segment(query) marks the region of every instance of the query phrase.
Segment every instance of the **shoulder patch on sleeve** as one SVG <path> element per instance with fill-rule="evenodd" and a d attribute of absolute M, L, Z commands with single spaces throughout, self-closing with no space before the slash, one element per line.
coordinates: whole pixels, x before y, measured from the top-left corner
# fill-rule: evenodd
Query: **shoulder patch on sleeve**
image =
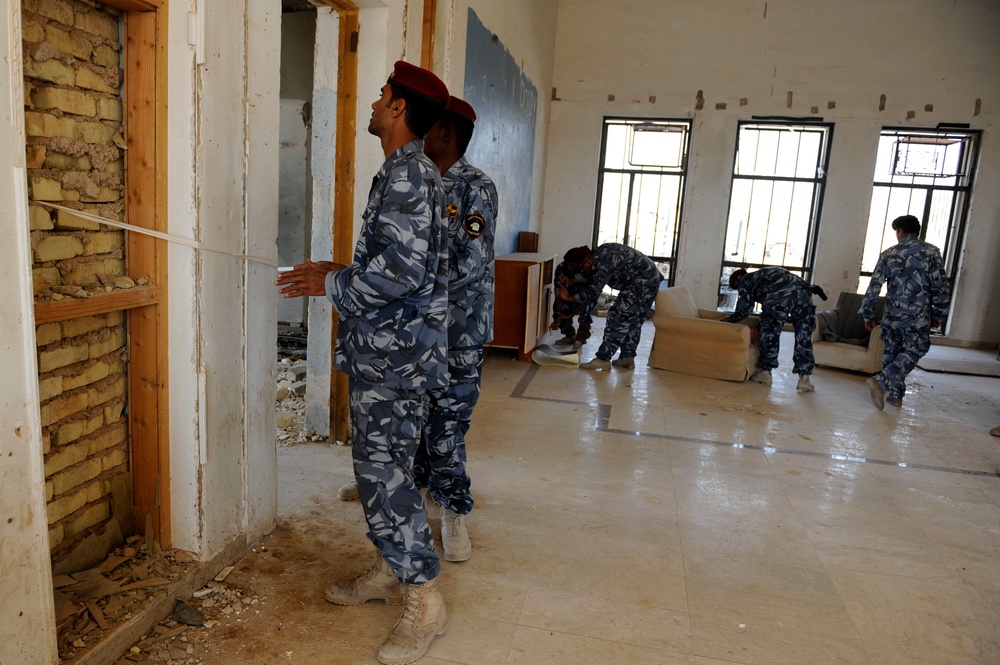
<path fill-rule="evenodd" d="M 457 204 L 450 203 L 446 205 L 446 213 L 449 218 L 453 219 L 457 216 L 458 208 Z"/>
<path fill-rule="evenodd" d="M 481 213 L 471 213 L 465 219 L 464 226 L 469 237 L 474 238 L 481 236 L 485 229 L 485 222 Z"/>

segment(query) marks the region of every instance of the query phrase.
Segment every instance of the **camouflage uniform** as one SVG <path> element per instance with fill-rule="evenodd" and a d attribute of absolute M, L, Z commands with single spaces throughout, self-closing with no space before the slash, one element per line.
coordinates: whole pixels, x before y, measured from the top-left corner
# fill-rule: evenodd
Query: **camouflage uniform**
<path fill-rule="evenodd" d="M 422 153 L 422 140 L 408 142 L 387 158 L 374 178 L 353 263 L 326 276 L 326 294 L 340 315 L 334 366 L 349 376 L 350 411 L 353 429 L 352 449 L 359 496 L 369 527 L 369 537 L 403 583 L 422 584 L 436 577 L 441 570 L 421 499 L 413 479 L 413 459 L 422 428 L 427 391 L 447 384 L 447 228 L 441 219 L 443 188 L 436 166 Z"/>
<path fill-rule="evenodd" d="M 595 355 L 598 359 L 609 361 L 619 348 L 621 358 L 634 358 L 639 343 L 642 325 L 651 307 L 663 277 L 655 263 L 642 253 L 630 247 L 616 243 L 606 243 L 594 249 L 594 262 L 591 274 L 587 275 L 589 282 L 574 296 L 577 302 L 596 302 L 605 285 L 620 292 L 608 312 L 603 341 Z"/>
<path fill-rule="evenodd" d="M 815 367 L 812 343 L 812 336 L 816 325 L 815 306 L 812 301 L 812 284 L 780 267 L 765 267 L 755 272 L 746 274 L 738 284 L 739 299 L 735 311 L 727 320 L 731 322 L 739 322 L 749 315 L 755 302 L 761 303 L 760 330 L 760 354 L 758 365 L 759 369 L 769 371 L 777 367 L 781 331 L 784 323 L 790 316 L 794 327 L 793 373 L 801 375 L 811 375 Z"/>
<path fill-rule="evenodd" d="M 873 321 L 882 283 L 887 284 L 884 315 L 881 323 L 884 345 L 883 370 L 874 377 L 890 397 L 901 399 L 905 392 L 905 378 L 924 354 L 929 350 L 931 322 L 946 320 L 950 303 L 950 289 L 943 270 L 940 252 L 936 247 L 912 235 L 905 235 L 892 247 L 882 252 L 878 260 L 859 313 L 865 321 Z"/>
<path fill-rule="evenodd" d="M 428 418 L 425 429 L 425 445 L 418 447 L 414 468 L 417 486 L 428 487 L 436 502 L 463 516 L 471 511 L 474 503 L 470 490 L 471 483 L 466 471 L 465 435 L 470 427 L 472 414 L 480 392 L 484 344 L 493 338 L 494 259 L 494 239 L 498 200 L 496 189 L 489 177 L 462 157 L 442 177 L 445 190 L 449 250 L 448 360 L 450 380 L 447 386 L 430 390 Z"/>
<path fill-rule="evenodd" d="M 593 321 L 592 313 L 596 306 L 598 300 L 594 299 L 583 304 L 583 307 L 576 316 L 579 328 L 578 332 L 574 327 L 572 317 L 559 319 L 559 330 L 566 337 L 575 336 L 577 342 L 584 343 L 589 339 L 591 326 Z M 554 273 L 554 282 L 566 287 L 571 296 L 576 296 L 589 282 L 570 281 L 573 276 L 566 275 L 566 266 L 564 261 L 557 266 Z M 556 295 L 553 304 L 553 315 L 566 316 L 580 304 L 573 300 L 568 301 L 564 300 Z"/>

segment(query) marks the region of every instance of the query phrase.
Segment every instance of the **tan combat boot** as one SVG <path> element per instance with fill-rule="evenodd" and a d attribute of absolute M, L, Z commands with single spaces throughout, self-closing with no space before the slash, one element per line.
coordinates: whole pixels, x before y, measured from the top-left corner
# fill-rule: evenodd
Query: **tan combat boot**
<path fill-rule="evenodd" d="M 337 494 L 338 499 L 345 501 L 355 501 L 359 499 L 357 480 L 353 481 L 350 481 L 339 488 Z"/>
<path fill-rule="evenodd" d="M 392 633 L 381 646 L 377 655 L 377 660 L 385 665 L 404 665 L 415 662 L 425 654 L 433 640 L 438 636 L 444 634 L 447 623 L 447 611 L 441 594 L 437 589 L 434 579 L 422 585 L 414 585 L 406 584 L 406 608 L 394 628 Z"/>
<path fill-rule="evenodd" d="M 406 585 L 398 580 L 395 574 L 382 557 L 378 555 L 378 560 L 372 568 L 355 579 L 344 582 L 330 584 L 325 591 L 325 597 L 329 602 L 341 605 L 353 606 L 360 605 L 371 600 L 383 600 L 386 604 L 393 605 L 403 604 L 406 598 Z"/>
<path fill-rule="evenodd" d="M 442 506 L 441 511 L 441 537 L 445 560 L 452 562 L 459 562 L 468 560 L 472 553 L 472 547 L 465 522 L 465 516 L 461 515 Z"/>

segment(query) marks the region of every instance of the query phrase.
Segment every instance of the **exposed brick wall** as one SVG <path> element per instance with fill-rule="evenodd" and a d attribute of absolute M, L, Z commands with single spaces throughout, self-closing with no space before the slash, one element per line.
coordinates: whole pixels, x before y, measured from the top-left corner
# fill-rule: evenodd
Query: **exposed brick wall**
<path fill-rule="evenodd" d="M 123 232 L 59 211 L 50 211 L 34 203 L 50 201 L 116 220 L 123 220 L 124 172 L 122 151 L 124 144 L 118 11 L 88 0 L 22 0 L 28 177 L 35 302 L 87 295 L 121 286 L 125 268 Z M 36 328 L 50 546 L 54 561 L 58 561 L 91 532 L 100 531 L 112 517 L 112 488 L 128 470 L 126 321 L 123 312 L 42 324 Z"/>

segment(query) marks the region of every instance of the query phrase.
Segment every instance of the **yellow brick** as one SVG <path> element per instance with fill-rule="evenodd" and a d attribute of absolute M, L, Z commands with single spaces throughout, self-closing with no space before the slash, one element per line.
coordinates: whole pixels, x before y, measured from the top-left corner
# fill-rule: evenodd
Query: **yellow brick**
<path fill-rule="evenodd" d="M 75 493 L 55 499 L 47 504 L 48 522 L 51 525 L 83 507 L 86 503 L 86 496 L 85 492 L 75 492 Z"/>
<path fill-rule="evenodd" d="M 124 173 L 124 163 L 123 159 L 119 159 L 108 163 L 104 170 L 105 172 L 112 173 Z"/>
<path fill-rule="evenodd" d="M 115 127 L 110 126 L 95 122 L 82 122 L 78 124 L 79 139 L 85 142 L 104 145 L 111 145 L 116 131 Z"/>
<path fill-rule="evenodd" d="M 65 524 L 66 536 L 71 537 L 80 534 L 106 520 L 110 515 L 110 501 L 103 501 L 102 502 L 88 508 L 79 516 L 72 519 L 69 523 Z"/>
<path fill-rule="evenodd" d="M 98 362 L 81 372 L 75 375 L 63 377 L 63 390 L 71 390 L 86 385 L 92 384 L 105 378 L 109 375 L 110 369 L 108 364 Z"/>
<path fill-rule="evenodd" d="M 113 327 L 117 325 L 123 324 L 125 320 L 125 316 L 124 312 L 120 311 L 114 311 L 116 312 L 111 312 L 106 315 L 106 319 L 107 327 Z"/>
<path fill-rule="evenodd" d="M 62 376 L 54 376 L 41 380 L 39 383 L 39 398 L 42 402 L 62 394 Z"/>
<path fill-rule="evenodd" d="M 96 195 L 90 196 L 81 191 L 79 200 L 86 202 L 110 203 L 118 201 L 121 197 L 121 192 L 105 187 L 100 187 L 98 192 Z"/>
<path fill-rule="evenodd" d="M 93 389 L 87 392 L 89 406 L 96 406 L 123 396 L 126 392 L 127 384 L 124 376 L 120 376 L 120 378 L 99 390 Z"/>
<path fill-rule="evenodd" d="M 64 229 L 73 229 L 96 230 L 100 229 L 100 224 L 65 211 L 57 210 L 56 225 Z M 85 209 L 84 212 L 93 213 L 98 212 L 93 209 Z"/>
<path fill-rule="evenodd" d="M 69 236 L 50 235 L 37 243 L 34 252 L 35 261 L 39 262 L 56 261 L 75 257 L 83 254 L 83 244 L 79 237 Z"/>
<path fill-rule="evenodd" d="M 117 449 L 104 456 L 102 459 L 102 467 L 103 471 L 107 471 L 126 463 L 126 453 L 124 449 Z"/>
<path fill-rule="evenodd" d="M 103 414 L 105 423 L 111 424 L 116 423 L 121 419 L 125 404 L 124 401 L 104 407 Z"/>
<path fill-rule="evenodd" d="M 94 71 L 85 67 L 81 67 L 75 71 L 75 85 L 78 87 L 113 94 L 117 94 L 120 92 L 119 88 L 109 85 L 101 75 Z"/>
<path fill-rule="evenodd" d="M 63 446 L 80 438 L 84 433 L 86 422 L 85 420 L 76 420 L 59 427 L 56 436 L 56 445 Z"/>
<path fill-rule="evenodd" d="M 45 477 L 50 478 L 64 469 L 73 465 L 78 464 L 87 458 L 87 446 L 68 446 L 61 449 L 49 458 L 45 463 Z"/>
<path fill-rule="evenodd" d="M 52 550 L 64 540 L 64 530 L 62 525 L 58 525 L 49 530 L 49 549 Z"/>
<path fill-rule="evenodd" d="M 52 138 L 57 137 L 78 138 L 77 122 L 70 118 L 59 118 L 50 114 L 35 111 L 25 112 L 25 124 L 27 136 Z"/>
<path fill-rule="evenodd" d="M 107 427 L 87 440 L 88 452 L 89 455 L 94 455 L 103 450 L 122 443 L 126 437 L 126 426 L 124 422 L 120 422 Z"/>
<path fill-rule="evenodd" d="M 105 12 L 93 11 L 88 11 L 76 14 L 74 25 L 78 29 L 95 34 L 115 42 L 119 41 L 119 22 L 118 17 Z"/>
<path fill-rule="evenodd" d="M 46 147 L 42 145 L 28 145 L 26 148 L 26 167 L 29 169 L 33 169 L 40 168 L 44 165 L 46 157 Z"/>
<path fill-rule="evenodd" d="M 76 79 L 76 71 L 72 68 L 57 60 L 46 60 L 37 62 L 29 57 L 25 57 L 24 62 L 24 76 L 35 79 L 60 85 L 73 86 Z"/>
<path fill-rule="evenodd" d="M 97 480 L 86 485 L 88 503 L 96 501 L 103 497 L 111 494 L 111 488 L 110 483 L 105 480 Z"/>
<path fill-rule="evenodd" d="M 51 481 L 45 481 L 45 492 L 44 490 L 45 497 L 45 501 L 48 502 L 54 495 L 53 487 Z"/>
<path fill-rule="evenodd" d="M 96 115 L 96 100 L 92 95 L 78 90 L 73 90 L 50 88 L 40 88 L 33 91 L 32 100 L 36 107 L 46 109 L 57 109 L 69 114 L 92 117 Z"/>
<path fill-rule="evenodd" d="M 87 346 L 83 345 L 77 346 L 66 346 L 62 348 L 44 351 L 40 351 L 38 364 L 40 373 L 48 372 L 58 368 L 67 366 L 77 362 L 87 360 L 89 356 L 89 350 Z"/>
<path fill-rule="evenodd" d="M 51 438 L 48 432 L 43 431 L 42 437 L 43 451 L 43 455 L 48 455 L 51 450 Z"/>
<path fill-rule="evenodd" d="M 81 60 L 89 60 L 92 52 L 92 45 L 89 40 L 81 36 L 74 35 L 49 23 L 45 28 L 46 40 L 55 46 L 61 51 L 71 55 Z"/>
<path fill-rule="evenodd" d="M 119 122 L 123 120 L 122 100 L 115 98 L 101 98 L 97 100 L 97 114 L 99 118 Z"/>
<path fill-rule="evenodd" d="M 49 230 L 54 228 L 50 212 L 39 206 L 30 206 L 29 210 L 30 230 Z"/>
<path fill-rule="evenodd" d="M 125 332 L 123 328 L 112 329 L 112 332 L 107 339 L 102 341 L 91 344 L 89 353 L 91 358 L 98 358 L 123 347 L 125 343 Z"/>
<path fill-rule="evenodd" d="M 31 101 L 31 94 L 34 89 L 34 85 L 27 79 L 25 78 L 23 88 L 24 92 L 23 96 L 25 104 L 25 109 L 32 109 L 35 107 Z"/>
<path fill-rule="evenodd" d="M 83 485 L 100 474 L 102 470 L 102 464 L 100 459 L 94 458 L 85 460 L 68 468 L 52 477 L 54 485 L 54 492 L 58 495 L 72 490 Z"/>
<path fill-rule="evenodd" d="M 63 200 L 62 191 L 60 182 L 49 178 L 40 177 L 38 178 L 30 178 L 32 199 L 38 201 L 54 201 Z"/>
<path fill-rule="evenodd" d="M 31 18 L 27 16 L 22 16 L 22 39 L 27 42 L 32 43 L 42 42 L 45 38 L 44 28 Z"/>
<path fill-rule="evenodd" d="M 87 435 L 92 433 L 104 426 L 104 421 L 103 412 L 101 412 L 86 421 L 86 425 L 84 430 L 84 434 Z"/>
<path fill-rule="evenodd" d="M 61 275 L 58 269 L 53 266 L 48 268 L 32 268 L 33 290 L 36 295 L 47 289 L 48 287 L 61 284 Z"/>
<path fill-rule="evenodd" d="M 66 283 L 75 284 L 81 286 L 85 286 L 97 283 L 97 274 L 107 274 L 107 270 L 103 260 L 78 264 L 64 276 Z"/>
<path fill-rule="evenodd" d="M 87 396 L 85 392 L 74 394 L 62 395 L 53 399 L 48 403 L 41 407 L 42 417 L 42 426 L 46 427 L 67 417 L 80 412 L 87 408 Z"/>
<path fill-rule="evenodd" d="M 43 346 L 60 340 L 62 337 L 61 324 L 56 322 L 42 324 L 36 327 L 36 346 Z"/>
<path fill-rule="evenodd" d="M 124 240 L 122 232 L 103 232 L 99 233 L 89 234 L 85 240 L 84 253 L 88 255 L 108 253 L 116 249 L 121 249 L 124 245 Z"/>
<path fill-rule="evenodd" d="M 105 44 L 100 44 L 94 48 L 91 58 L 93 63 L 103 66 L 121 66 L 121 58 L 119 52 L 110 46 Z"/>
<path fill-rule="evenodd" d="M 67 26 L 72 26 L 74 18 L 73 12 L 70 4 L 62 0 L 22 0 L 22 6 L 23 10 L 35 13 L 47 18 L 57 21 Z"/>
<path fill-rule="evenodd" d="M 44 168 L 66 171 L 90 171 L 92 167 L 89 158 L 85 156 L 76 157 L 55 152 L 49 152 L 44 159 Z"/>
<path fill-rule="evenodd" d="M 70 338 L 107 327 L 107 319 L 102 315 L 98 315 L 66 320 L 62 324 L 62 333 L 64 338 Z"/>

